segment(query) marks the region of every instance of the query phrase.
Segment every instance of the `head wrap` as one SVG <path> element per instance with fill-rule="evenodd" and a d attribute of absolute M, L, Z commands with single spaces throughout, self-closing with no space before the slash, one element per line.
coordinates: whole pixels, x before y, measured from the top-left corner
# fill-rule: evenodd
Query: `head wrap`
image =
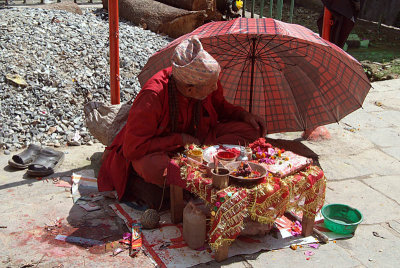
<path fill-rule="evenodd" d="M 181 42 L 175 49 L 174 53 L 172 57 L 172 73 L 175 79 L 187 84 L 191 84 L 195 85 L 203 83 L 209 81 L 214 78 L 217 79 L 219 75 L 221 69 L 219 64 L 208 52 L 204 50 L 202 45 L 200 41 L 197 36 L 194 36 Z"/>

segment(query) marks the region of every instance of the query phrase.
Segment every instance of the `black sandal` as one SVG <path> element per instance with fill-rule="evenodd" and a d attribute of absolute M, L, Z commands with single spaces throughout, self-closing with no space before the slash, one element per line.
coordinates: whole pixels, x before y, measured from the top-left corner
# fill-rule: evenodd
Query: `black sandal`
<path fill-rule="evenodd" d="M 8 164 L 12 167 L 19 169 L 24 169 L 28 167 L 28 165 L 32 163 L 37 157 L 42 147 L 34 144 L 30 144 L 27 149 L 26 149 L 22 152 L 20 154 L 14 155 L 11 157 L 13 158 L 8 161 Z"/>
<path fill-rule="evenodd" d="M 28 167 L 27 174 L 33 176 L 47 176 L 53 174 L 55 170 L 62 162 L 64 158 L 64 153 L 62 152 L 56 151 L 50 148 L 46 148 L 41 150 L 37 158 Z"/>

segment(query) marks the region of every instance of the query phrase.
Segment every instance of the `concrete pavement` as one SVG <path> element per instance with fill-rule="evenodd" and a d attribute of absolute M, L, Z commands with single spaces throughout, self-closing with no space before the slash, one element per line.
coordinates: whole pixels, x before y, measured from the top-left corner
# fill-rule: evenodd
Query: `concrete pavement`
<path fill-rule="evenodd" d="M 316 141 L 306 141 L 300 138 L 301 133 L 272 134 L 268 137 L 300 146 L 306 155 L 313 156 L 323 169 L 328 180 L 326 196 L 326 203 L 344 203 L 357 208 L 364 214 L 364 221 L 358 228 L 353 238 L 323 245 L 307 260 L 304 252 L 309 249 L 305 247 L 297 250 L 285 249 L 233 257 L 220 264 L 213 262 L 197 266 L 262 267 L 286 267 L 290 266 L 305 267 L 400 267 L 400 79 L 373 83 L 373 87 L 365 100 L 363 108 L 347 116 L 338 124 L 332 124 L 327 126 L 332 138 L 328 140 Z M 70 193 L 62 187 L 57 187 L 51 178 L 47 180 L 38 180 L 27 177 L 24 171 L 14 171 L 7 166 L 8 156 L 0 152 L 0 197 L 0 267 L 19 267 L 26 265 L 41 267 L 54 267 L 62 265 L 70 267 L 85 266 L 99 267 L 130 266 L 152 267 L 151 263 L 145 255 L 132 259 L 124 253 L 112 258 L 110 252 L 104 249 L 79 247 L 54 240 L 54 234 L 64 233 L 78 236 L 83 233 L 90 234 L 91 238 L 106 241 L 113 241 L 121 238 L 122 233 L 127 231 L 121 221 L 107 206 L 112 200 L 101 200 L 102 210 L 89 213 L 73 204 Z M 99 158 L 105 147 L 99 144 L 89 146 L 58 148 L 67 153 L 64 162 L 55 176 L 70 176 L 72 172 L 84 169 L 98 169 Z M 55 227 L 57 220 L 62 224 Z"/>

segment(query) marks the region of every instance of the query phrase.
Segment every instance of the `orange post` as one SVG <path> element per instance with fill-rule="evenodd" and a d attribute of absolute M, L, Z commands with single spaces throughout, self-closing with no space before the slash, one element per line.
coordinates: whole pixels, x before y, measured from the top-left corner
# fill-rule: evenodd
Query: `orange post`
<path fill-rule="evenodd" d="M 119 69 L 119 19 L 118 4 L 118 0 L 108 0 L 109 24 L 109 30 L 110 52 L 110 77 L 111 99 L 111 104 L 120 104 L 120 85 L 119 80 L 120 82 Z"/>
<path fill-rule="evenodd" d="M 332 15 L 330 11 L 325 7 L 324 8 L 323 24 L 322 31 L 322 38 L 328 41 L 330 41 L 330 33 L 333 22 L 332 19 Z"/>

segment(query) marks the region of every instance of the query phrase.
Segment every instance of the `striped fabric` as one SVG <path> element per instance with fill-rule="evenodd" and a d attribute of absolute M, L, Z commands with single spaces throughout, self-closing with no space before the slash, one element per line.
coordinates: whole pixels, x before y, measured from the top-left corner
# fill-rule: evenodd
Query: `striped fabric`
<path fill-rule="evenodd" d="M 194 35 L 198 36 L 205 50 L 213 56 L 219 63 L 221 67 L 220 81 L 224 89 L 224 97 L 230 102 L 265 118 L 268 133 L 299 131 L 313 128 L 338 121 L 361 106 L 371 86 L 359 62 L 335 45 L 321 38 L 310 30 L 299 25 L 291 24 L 268 18 L 261 19 L 247 18 L 239 18 L 234 20 L 213 22 L 203 25 L 192 32 L 173 41 L 166 47 L 151 56 L 138 77 L 142 85 L 157 72 L 171 65 L 171 58 L 177 45 L 182 41 Z"/>

